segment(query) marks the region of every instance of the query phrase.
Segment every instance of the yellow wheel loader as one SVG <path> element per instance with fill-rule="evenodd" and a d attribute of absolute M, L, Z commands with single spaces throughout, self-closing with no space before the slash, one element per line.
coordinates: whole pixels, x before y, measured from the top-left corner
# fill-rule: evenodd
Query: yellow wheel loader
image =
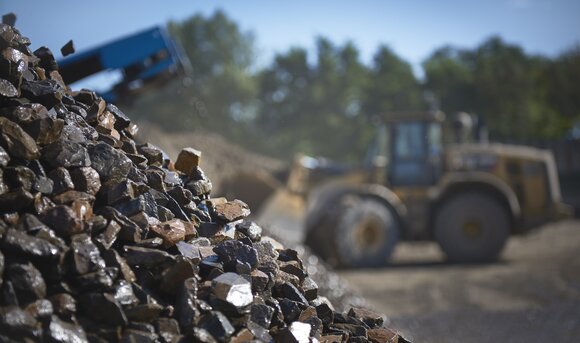
<path fill-rule="evenodd" d="M 435 240 L 451 262 L 466 263 L 490 262 L 497 259 L 510 235 L 523 233 L 546 222 L 567 217 L 571 214 L 569 207 L 561 202 L 560 187 L 553 155 L 548 151 L 527 147 L 485 143 L 443 142 L 448 134 L 442 112 L 391 115 L 377 129 L 377 134 L 361 167 L 348 168 L 321 158 L 297 156 L 288 173 L 287 182 L 276 185 L 275 179 L 266 175 L 233 178 L 224 184 L 223 188 L 229 197 L 233 196 L 248 200 L 257 212 L 257 219 L 261 224 L 270 226 L 303 241 L 319 255 L 334 266 L 355 268 L 383 266 L 387 263 L 397 243 L 401 241 Z"/>

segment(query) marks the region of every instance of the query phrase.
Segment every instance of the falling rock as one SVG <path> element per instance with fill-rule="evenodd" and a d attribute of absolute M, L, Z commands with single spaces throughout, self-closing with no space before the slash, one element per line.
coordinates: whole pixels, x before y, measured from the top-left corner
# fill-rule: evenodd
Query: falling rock
<path fill-rule="evenodd" d="M 74 53 L 75 51 L 75 50 L 72 39 L 71 41 L 70 39 L 60 50 L 63 56 L 65 57 L 69 55 Z"/>
<path fill-rule="evenodd" d="M 2 16 L 2 23 L 7 25 L 10 26 L 15 26 L 16 20 L 16 16 L 15 14 L 11 12 L 12 13 L 8 13 Z"/>
<path fill-rule="evenodd" d="M 40 155 L 40 153 L 37 145 L 33 138 L 29 135 L 19 126 L 15 123 L 3 117 L 0 117 L 0 144 L 11 156 L 28 160 L 37 159 Z"/>

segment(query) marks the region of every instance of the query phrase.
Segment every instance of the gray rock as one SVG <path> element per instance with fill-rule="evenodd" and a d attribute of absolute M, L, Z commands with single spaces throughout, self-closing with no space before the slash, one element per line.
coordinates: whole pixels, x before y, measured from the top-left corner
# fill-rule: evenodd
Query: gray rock
<path fill-rule="evenodd" d="M 111 325 L 126 325 L 128 322 L 127 317 L 120 304 L 111 293 L 88 293 L 79 297 L 79 307 L 81 312 L 86 316 L 98 322 Z"/>
<path fill-rule="evenodd" d="M 103 260 L 97 247 L 92 241 L 90 235 L 82 234 L 71 237 L 71 248 L 70 252 L 72 261 L 72 269 L 79 275 L 81 275 L 97 271 L 106 267 L 105 261 Z"/>
<path fill-rule="evenodd" d="M 97 143 L 97 144 L 90 146 L 88 150 L 90 154 L 91 165 L 98 173 L 103 182 L 107 182 L 118 183 L 124 180 L 129 172 L 132 163 L 130 159 L 128 159 L 122 151 L 116 149 L 105 143 Z"/>
<path fill-rule="evenodd" d="M 251 288 L 251 282 L 240 275 L 233 273 L 225 273 L 212 280 L 212 293 L 215 298 L 230 305 L 239 310 L 251 304 L 253 300 L 253 296 Z"/>
<path fill-rule="evenodd" d="M 77 325 L 72 324 L 61 320 L 56 316 L 52 316 L 48 328 L 45 332 L 47 340 L 52 342 L 65 343 L 84 343 L 89 342 L 85 332 L 82 328 Z"/>
<path fill-rule="evenodd" d="M 61 139 L 44 147 L 42 151 L 42 159 L 45 163 L 54 168 L 63 167 L 67 168 L 78 167 L 87 167 L 91 165 L 91 161 L 87 149 L 80 144 L 73 141 L 69 141 Z"/>
<path fill-rule="evenodd" d="M 40 272 L 30 263 L 25 264 L 11 264 L 6 267 L 6 271 L 7 279 L 12 283 L 20 304 L 27 304 L 36 300 L 44 298 L 46 295 L 46 284 Z"/>

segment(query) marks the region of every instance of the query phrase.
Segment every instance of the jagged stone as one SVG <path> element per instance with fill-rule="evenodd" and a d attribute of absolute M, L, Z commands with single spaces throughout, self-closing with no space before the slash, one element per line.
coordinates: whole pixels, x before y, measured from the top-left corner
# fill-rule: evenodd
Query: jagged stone
<path fill-rule="evenodd" d="M 29 135 L 17 124 L 4 117 L 0 117 L 0 144 L 11 156 L 28 160 L 32 160 L 36 159 L 40 156 L 40 152 L 36 143 L 33 138 Z"/>
<path fill-rule="evenodd" d="M 87 167 L 91 166 L 91 161 L 87 149 L 82 145 L 73 141 L 63 140 L 62 139 L 44 147 L 42 151 L 42 160 L 50 166 L 54 168 L 63 167 L 67 168 L 78 167 Z"/>
<path fill-rule="evenodd" d="M 24 310 L 31 315 L 36 319 L 40 321 L 44 321 L 51 317 L 54 312 L 54 310 L 51 302 L 45 299 L 40 299 L 28 304 Z"/>
<path fill-rule="evenodd" d="M 220 301 L 215 304 L 220 305 L 223 301 L 237 310 L 239 310 L 247 306 L 252 303 L 253 297 L 251 289 L 251 283 L 247 280 L 238 274 L 229 272 L 230 273 L 225 273 L 217 277 L 212 280 L 212 293 L 215 298 Z"/>
<path fill-rule="evenodd" d="M 100 190 L 101 184 L 99 176 L 96 170 L 90 167 L 82 167 L 80 168 L 74 168 L 70 170 L 70 175 L 75 187 L 75 189 L 84 192 L 94 195 Z"/>
<path fill-rule="evenodd" d="M 80 311 L 86 316 L 98 322 L 110 325 L 126 325 L 128 322 L 127 317 L 120 304 L 112 294 L 104 293 L 88 293 L 79 297 L 79 303 Z"/>
<path fill-rule="evenodd" d="M 99 175 L 100 179 L 104 182 L 118 183 L 124 180 L 129 172 L 132 162 L 120 151 L 115 149 L 109 145 L 104 143 L 97 143 L 97 144 L 90 146 L 88 150 L 90 155 L 91 167 L 95 169 Z"/>
<path fill-rule="evenodd" d="M 20 304 L 27 304 L 36 300 L 44 298 L 46 295 L 46 284 L 39 270 L 34 267 L 30 262 L 26 264 L 11 264 L 6 267 L 6 277 L 12 284 L 17 297 Z"/>
<path fill-rule="evenodd" d="M 236 200 L 223 203 L 224 204 L 217 204 L 214 208 L 215 213 L 217 218 L 225 222 L 232 222 L 246 217 L 250 214 L 250 210 L 247 204 L 242 201 L 236 199 Z"/>

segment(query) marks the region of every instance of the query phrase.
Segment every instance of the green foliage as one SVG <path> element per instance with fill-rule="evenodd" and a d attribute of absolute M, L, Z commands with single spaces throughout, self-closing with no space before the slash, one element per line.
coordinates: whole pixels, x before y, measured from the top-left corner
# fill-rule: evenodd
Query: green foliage
<path fill-rule="evenodd" d="M 371 70 L 369 84 L 365 92 L 365 104 L 364 108 L 367 115 L 374 115 L 387 114 L 390 112 L 410 111 L 424 109 L 425 105 L 422 99 L 420 85 L 414 76 L 411 68 L 409 64 L 397 56 L 391 49 L 386 46 L 380 46 L 374 57 L 374 62 Z"/>
<path fill-rule="evenodd" d="M 483 117 L 489 127 L 492 138 L 552 138 L 561 137 L 570 126 L 573 119 L 580 120 L 580 108 L 578 87 L 573 86 L 580 76 L 580 67 L 578 49 L 571 51 L 554 61 L 536 56 L 529 56 L 518 46 L 507 44 L 498 37 L 492 37 L 473 50 L 459 49 L 444 47 L 434 52 L 424 63 L 426 77 L 425 86 L 434 93 L 443 110 L 447 112 L 464 111 L 475 113 Z"/>
<path fill-rule="evenodd" d="M 317 37 L 314 52 L 297 46 L 276 55 L 271 64 L 258 70 L 253 63 L 255 59 L 254 37 L 250 32 L 245 32 L 223 12 L 218 11 L 208 17 L 196 15 L 181 22 L 169 22 L 170 31 L 181 43 L 192 65 L 192 74 L 157 91 L 146 93 L 128 111 L 131 116 L 157 123 L 170 130 L 188 130 L 202 128 L 216 132 L 250 149 L 288 159 L 297 152 L 324 156 L 344 161 L 361 161 L 366 148 L 374 133 L 373 117 L 391 112 L 424 110 L 434 105 L 446 112 L 466 111 L 482 116 L 489 127 L 492 138 L 536 138 L 561 137 L 580 116 L 580 45 L 552 60 L 527 54 L 518 46 L 506 43 L 500 37 L 492 37 L 474 49 L 459 49 L 448 46 L 438 49 L 424 62 L 425 80 L 417 81 L 409 64 L 387 46 L 379 46 L 370 65 L 361 63 L 358 48 L 351 41 L 338 46 L 325 37 Z M 424 94 L 432 94 L 431 104 L 426 102 Z"/>
<path fill-rule="evenodd" d="M 251 33 L 242 33 L 237 24 L 220 11 L 216 11 L 211 17 L 206 18 L 200 15 L 196 15 L 182 22 L 171 22 L 168 27 L 174 38 L 180 42 L 192 66 L 192 74 L 158 91 L 149 93 L 141 98 L 127 111 L 139 118 L 153 122 L 173 130 L 187 130 L 202 127 L 236 139 L 244 135 L 240 127 L 246 126 L 254 111 L 257 87 L 256 79 L 250 72 L 254 58 L 253 37 Z"/>
<path fill-rule="evenodd" d="M 346 160 L 360 161 L 373 134 L 372 117 L 388 111 L 415 109 L 421 107 L 420 86 L 413 76 L 410 66 L 385 47 L 381 48 L 375 59 L 375 65 L 372 69 L 365 66 L 360 62 L 358 49 L 350 42 L 338 47 L 327 39 L 321 37 L 316 40 L 316 63 L 308 64 L 308 54 L 304 49 L 298 48 L 290 49 L 287 53 L 277 55 L 273 64 L 260 74 L 260 97 L 262 105 L 257 118 L 258 127 L 263 128 L 269 151 L 287 156 L 296 151 Z"/>

